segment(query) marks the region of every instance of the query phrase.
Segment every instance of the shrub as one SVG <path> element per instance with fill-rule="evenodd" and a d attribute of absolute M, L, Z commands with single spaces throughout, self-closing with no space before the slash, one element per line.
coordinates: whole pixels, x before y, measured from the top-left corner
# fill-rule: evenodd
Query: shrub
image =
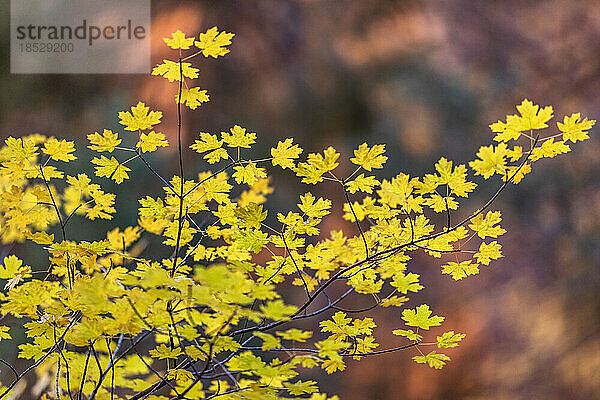
<path fill-rule="evenodd" d="M 457 210 L 478 185 L 469 179 L 467 167 L 441 157 L 430 174 L 417 178 L 401 172 L 383 180 L 372 174 L 387 162 L 384 144 L 361 144 L 350 159 L 342 159 L 332 146 L 301 161 L 302 148 L 290 138 L 278 142 L 264 159 L 246 157 L 258 135 L 237 124 L 218 135 L 202 132 L 190 147 L 215 169 L 193 174 L 183 164 L 181 133 L 181 107 L 197 108 L 209 99 L 206 90 L 187 85 L 199 74 L 189 61 L 200 55 L 215 58 L 228 54 L 233 34 L 219 31 L 215 27 L 195 38 L 178 31 L 164 42 L 180 53 L 176 61 L 165 60 L 151 72 L 177 84 L 179 171 L 170 179 L 163 178 L 145 156 L 169 145 L 164 134 L 154 130 L 163 115 L 140 102 L 118 115 L 126 134 L 103 130 L 88 135 L 89 148 L 101 154 L 91 160 L 96 177 L 66 172 L 64 164 L 76 159 L 74 143 L 37 134 L 19 138 L 9 137 L 0 151 L 0 231 L 3 244 L 32 240 L 48 254 L 48 266 L 29 266 L 13 254 L 3 257 L 0 276 L 6 283 L 0 298 L 2 315 L 10 314 L 25 331 L 29 342 L 19 345 L 19 358 L 32 361 L 21 373 L 4 360 L 0 360 L 15 375 L 1 391 L 4 398 L 27 373 L 35 370 L 40 379 L 51 377 L 43 396 L 59 398 L 173 398 L 274 399 L 300 396 L 326 400 L 314 381 L 298 379 L 304 369 L 320 368 L 329 374 L 345 370 L 346 360 L 401 350 L 411 350 L 414 361 L 439 369 L 451 358 L 441 351 L 458 346 L 466 335 L 455 330 L 439 330 L 445 317 L 435 315 L 427 304 L 406 308 L 407 296 L 423 289 L 419 275 L 406 269 L 414 253 L 424 252 L 441 265 L 441 272 L 456 280 L 467 279 L 503 256 L 498 238 L 505 233 L 500 211 L 491 210 L 492 203 L 508 185 L 522 182 L 537 161 L 571 151 L 570 142 L 583 141 L 595 122 L 574 114 L 557 123 L 558 130 L 547 130 L 554 108 L 538 106 L 526 99 L 517 107 L 518 113 L 490 125 L 496 143 L 481 147 L 468 166 L 485 180 L 497 176 L 498 188 L 490 199 L 472 212 Z M 104 191 L 99 183 L 108 178 L 120 184 L 128 180 L 131 162 L 138 162 L 163 184 L 163 196 L 140 198 L 137 225 L 106 232 L 106 239 L 90 242 L 67 238 L 69 224 L 74 218 L 111 220 L 115 214 L 115 195 Z M 293 209 L 279 212 L 266 206 L 266 196 L 273 191 L 267 169 L 279 167 L 308 186 Z M 342 231 L 322 232 L 322 223 L 334 206 L 331 200 L 313 195 L 309 188 L 324 181 L 332 181 L 347 200 L 342 206 L 343 217 L 356 225 L 355 234 L 349 236 Z M 400 309 L 397 347 L 382 349 L 374 338 L 375 320 L 367 313 L 377 307 Z M 158 235 L 168 250 L 159 258 L 137 244 L 142 235 Z M 372 306 L 356 311 L 341 305 L 356 295 L 372 298 Z M 10 326 L 0 326 L 0 339 L 11 339 Z M 354 170 L 344 177 L 337 169 L 342 162 Z"/>

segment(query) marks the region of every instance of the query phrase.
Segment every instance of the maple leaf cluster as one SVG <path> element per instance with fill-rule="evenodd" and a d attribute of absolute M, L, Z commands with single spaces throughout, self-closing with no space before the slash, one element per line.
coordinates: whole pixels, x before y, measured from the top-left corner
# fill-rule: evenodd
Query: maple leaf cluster
<path fill-rule="evenodd" d="M 52 385 L 48 393 L 68 393 L 79 398 L 125 398 L 123 393 L 135 393 L 132 398 L 170 398 L 286 399 L 293 395 L 314 400 L 337 399 L 320 392 L 316 381 L 299 379 L 306 369 L 319 368 L 329 374 L 344 370 L 349 359 L 402 350 L 414 351 L 413 361 L 439 370 L 451 358 L 438 350 L 457 347 L 466 334 L 440 328 L 445 321 L 425 303 L 410 309 L 405 303 L 426 287 L 419 274 L 409 271 L 409 262 L 418 253 L 430 255 L 443 273 L 458 281 L 474 276 L 503 256 L 500 237 L 506 233 L 500 211 L 488 209 L 505 186 L 521 182 L 539 160 L 571 152 L 571 144 L 588 139 L 594 122 L 574 113 L 556 124 L 557 130 L 547 133 L 554 111 L 551 106 L 541 107 L 526 99 L 516 108 L 519 113 L 489 126 L 497 143 L 479 148 L 475 159 L 463 165 L 441 157 L 423 177 L 400 172 L 388 177 L 378 173 L 388 161 L 385 144 L 361 143 L 347 159 L 333 147 L 303 156 L 303 149 L 291 137 L 278 141 L 264 158 L 248 157 L 259 136 L 249 128 L 233 123 L 219 133 L 200 132 L 190 148 L 197 154 L 197 164 L 167 178 L 158 173 L 146 155 L 170 146 L 164 134 L 156 130 L 164 114 L 141 101 L 117 114 L 124 133 L 101 128 L 87 135 L 89 149 L 102 154 L 90 160 L 96 175 L 67 174 L 63 164 L 75 160 L 75 143 L 37 134 L 5 140 L 0 150 L 0 238 L 3 243 L 30 241 L 44 250 L 48 261 L 31 267 L 13 253 L 0 260 L 0 278 L 5 287 L 0 297 L 0 312 L 22 320 L 28 342 L 17 344 L 19 358 L 32 361 L 38 373 Z M 198 56 L 215 59 L 228 53 L 233 35 L 214 27 L 193 38 L 178 30 L 163 42 L 180 53 L 177 61 L 165 60 L 151 72 L 179 86 L 173 107 L 195 109 L 208 100 L 207 91 L 187 84 L 200 75 L 190 61 Z M 73 220 L 112 219 L 116 212 L 114 195 L 101 188 L 107 179 L 119 184 L 129 180 L 132 162 L 137 162 L 159 181 L 163 191 L 155 197 L 140 193 L 136 217 L 127 227 L 114 227 L 92 243 L 67 237 Z M 275 211 L 266 204 L 273 189 L 270 173 L 276 167 L 308 186 L 291 209 Z M 397 316 L 397 347 L 381 349 L 375 335 L 377 324 L 373 317 L 355 315 L 376 307 L 391 308 Z M 464 211 L 466 199 L 475 191 L 477 175 L 487 179 L 499 174 L 497 194 L 477 210 Z M 313 193 L 312 185 L 329 181 L 347 200 L 340 205 Z M 335 209 L 357 229 L 324 231 L 324 222 Z M 375 303 L 366 310 L 345 309 L 343 300 L 362 295 Z M 162 257 L 148 251 L 146 244 L 151 235 L 162 240 Z M 0 397 L 7 395 L 23 376 L 19 375 L 0 390 Z M 1 325 L 0 340 L 11 340 L 11 326 Z M 314 329 L 300 330 L 298 322 L 313 317 Z M 469 217 L 457 222 L 455 217 L 458 210 Z M 298 291 L 289 295 L 290 285 Z"/>

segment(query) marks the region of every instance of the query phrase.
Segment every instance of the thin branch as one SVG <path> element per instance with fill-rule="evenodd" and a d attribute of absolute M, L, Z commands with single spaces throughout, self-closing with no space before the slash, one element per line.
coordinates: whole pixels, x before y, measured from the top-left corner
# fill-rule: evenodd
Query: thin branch
<path fill-rule="evenodd" d="M 180 336 L 177 329 L 177 326 L 174 319 L 173 314 L 173 309 L 171 308 L 167 308 L 167 311 L 170 317 L 172 324 L 174 330 L 177 337 L 179 343 L 179 347 L 180 347 L 182 351 L 189 360 L 193 359 L 188 353 L 185 346 L 184 346 Z M 191 367 L 195 374 L 197 372 L 193 364 L 192 363 Z M 174 307 L 173 308 L 177 307 L 177 305 Z"/>
<path fill-rule="evenodd" d="M 65 223 L 63 222 L 62 217 L 56 202 L 52 193 L 52 191 L 46 179 L 44 173 L 43 168 L 44 167 L 40 166 L 40 171 L 42 179 L 51 199 L 53 206 L 58 218 L 61 230 L 63 241 L 67 240 L 66 239 Z M 74 272 L 76 271 L 70 269 L 69 264 L 70 259 L 67 251 L 67 261 L 66 265 L 69 287 L 71 287 L 74 282 Z"/>
<path fill-rule="evenodd" d="M 408 345 L 401 346 L 393 348 L 381 350 L 379 351 L 374 351 L 365 353 L 347 354 L 343 353 L 342 356 L 361 356 L 361 357 L 365 356 L 381 354 L 393 352 L 417 346 L 421 342 L 415 342 Z"/>
<path fill-rule="evenodd" d="M 178 197 L 181 195 L 175 191 L 175 189 L 172 184 L 167 181 L 156 171 L 152 168 L 148 162 L 144 159 L 142 155 L 138 152 L 139 157 L 151 172 L 163 182 L 174 194 L 174 195 Z"/>
<path fill-rule="evenodd" d="M 63 226 L 66 226 L 69 221 L 72 217 L 76 213 L 78 209 L 85 205 L 89 204 L 90 202 L 94 201 L 94 199 L 90 199 L 90 200 L 84 203 L 80 203 L 67 217 L 64 222 Z"/>
<path fill-rule="evenodd" d="M 285 235 L 281 234 L 282 239 L 287 253 L 291 259 L 295 267 L 302 282 L 307 296 L 310 298 L 310 290 L 309 292 L 308 286 L 303 276 L 303 273 L 298 266 L 295 260 L 290 251 L 286 241 L 285 239 Z"/>
<path fill-rule="evenodd" d="M 19 375 L 15 369 L 11 364 L 7 362 L 2 359 L 0 359 L 0 363 L 4 364 L 5 365 L 11 369 L 17 379 L 18 379 Z"/>
<path fill-rule="evenodd" d="M 451 225 L 451 219 L 450 212 L 448 204 L 447 196 L 446 196 L 444 197 L 443 197 L 445 204 L 447 219 L 447 229 L 450 229 Z"/>
<path fill-rule="evenodd" d="M 135 352 L 138 357 L 147 368 L 152 372 L 172 390 L 176 393 L 179 394 L 176 388 L 164 377 L 149 364 L 147 362 L 141 355 L 137 349 L 136 345 L 135 344 L 131 339 L 130 337 L 131 345 L 135 350 Z"/>
<path fill-rule="evenodd" d="M 183 79 L 182 60 L 180 56 L 179 61 L 180 82 L 177 107 L 178 123 L 177 129 L 178 141 L 178 148 L 180 176 L 180 191 L 179 202 L 178 223 L 178 227 L 172 268 L 170 276 L 174 278 L 177 268 L 177 261 L 180 248 L 180 243 L 183 226 L 183 214 L 184 192 L 184 181 L 183 156 L 181 138 L 181 128 L 182 124 L 181 107 L 181 102 Z"/>
<path fill-rule="evenodd" d="M 356 225 L 359 231 L 365 247 L 366 258 L 369 258 L 369 254 L 368 245 L 363 231 L 361 227 L 356 213 L 349 197 L 349 195 L 344 184 L 344 182 L 341 182 L 342 186 L 346 200 L 348 203 L 354 217 Z"/>
<path fill-rule="evenodd" d="M 66 375 L 67 389 L 69 396 L 70 399 L 73 400 L 72 393 L 71 395 L 70 380 L 70 373 L 68 361 L 64 355 L 63 350 L 60 346 L 58 346 L 59 356 L 60 354 L 59 361 L 59 370 L 60 368 L 60 360 L 61 356 L 64 361 L 66 370 Z M 56 329 L 54 326 L 54 338 L 56 344 Z M 57 374 L 57 383 L 58 381 L 58 372 Z"/>
<path fill-rule="evenodd" d="M 211 175 L 201 180 L 193 186 L 193 187 L 183 194 L 183 197 L 185 197 L 189 194 L 195 190 L 202 184 L 208 180 L 214 177 L 239 163 L 238 161 L 234 161 L 229 164 L 223 167 L 216 172 L 211 174 Z"/>
<path fill-rule="evenodd" d="M 0 395 L 0 399 L 7 395 L 22 378 L 28 373 L 39 365 L 56 350 L 59 344 L 63 341 L 65 336 L 77 321 L 81 315 L 78 310 L 74 315 L 72 320 L 66 328 L 62 335 L 58 339 L 58 340 L 51 348 L 47 350 L 45 354 L 37 361 L 21 373 Z"/>
<path fill-rule="evenodd" d="M 91 354 L 91 344 L 88 344 L 88 349 L 84 366 L 84 369 L 82 375 L 82 379 L 80 385 L 80 389 L 78 395 L 78 400 L 82 400 L 81 399 L 83 392 L 83 390 L 85 383 L 89 361 Z"/>
<path fill-rule="evenodd" d="M 60 360 L 61 360 L 59 356 L 58 361 L 58 363 L 56 377 L 56 391 L 57 399 L 60 400 L 60 388 L 59 384 L 60 370 L 61 363 Z"/>

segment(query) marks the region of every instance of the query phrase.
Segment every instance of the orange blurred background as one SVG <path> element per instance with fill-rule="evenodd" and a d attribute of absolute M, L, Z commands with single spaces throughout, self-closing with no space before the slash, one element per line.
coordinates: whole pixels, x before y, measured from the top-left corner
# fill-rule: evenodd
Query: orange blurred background
<path fill-rule="evenodd" d="M 387 143 L 387 177 L 402 171 L 417 176 L 431 171 L 433 163 L 442 156 L 464 163 L 472 159 L 479 146 L 491 142 L 488 124 L 515 112 L 514 106 L 526 97 L 541 105 L 553 104 L 557 118 L 576 112 L 600 120 L 600 3 L 588 1 L 404 1 L 400 0 L 330 1 L 157 1 L 152 2 L 152 66 L 173 55 L 161 39 L 178 29 L 194 36 L 213 26 L 236 34 L 230 54 L 217 60 L 201 59 L 199 85 L 208 90 L 212 101 L 184 114 L 183 134 L 188 146 L 200 131 L 219 132 L 239 123 L 260 135 L 258 151 L 264 154 L 277 140 L 293 136 L 309 153 L 331 145 L 347 156 L 361 143 Z M 431 304 L 437 314 L 446 316 L 445 328 L 468 333 L 463 346 L 449 353 L 453 359 L 441 372 L 412 362 L 411 350 L 350 362 L 346 372 L 318 378 L 323 390 L 346 399 L 498 399 L 600 399 L 600 141 L 595 127 L 588 142 L 575 146 L 569 155 L 540 163 L 535 173 L 503 194 L 495 207 L 503 210 L 509 233 L 502 238 L 504 257 L 476 277 L 458 283 L 439 273 L 440 260 L 417 258 L 408 269 L 420 274 L 427 289 L 412 298 L 410 305 Z M 121 131 L 116 114 L 140 100 L 165 113 L 161 127 L 172 144 L 176 143 L 175 86 L 162 78 L 136 75 L 9 75 L 8 0 L 1 0 L 0 137 L 40 133 L 77 140 L 80 156 L 75 168 L 88 169 L 84 135 L 106 128 Z M 135 224 L 135 194 L 159 189 L 149 174 L 141 168 L 132 172 L 132 179 L 118 201 L 119 219 L 103 226 Z M 381 323 L 375 335 L 383 347 L 393 347 L 398 338 L 388 333 L 400 326 L 400 314 L 386 309 L 376 315 Z M 276 193 L 270 196 L 275 208 L 291 207 L 299 189 L 282 177 L 275 176 Z M 175 167 L 177 159 L 167 150 L 152 159 L 165 172 Z M 329 229 L 354 229 L 338 212 L 328 224 Z M 479 201 L 484 201 L 496 188 L 491 182 L 481 184 Z M 318 186 L 314 192 L 334 198 L 341 210 L 342 197 Z M 198 159 L 188 152 L 185 165 L 195 165 Z M 96 232 L 75 226 L 83 238 Z"/>

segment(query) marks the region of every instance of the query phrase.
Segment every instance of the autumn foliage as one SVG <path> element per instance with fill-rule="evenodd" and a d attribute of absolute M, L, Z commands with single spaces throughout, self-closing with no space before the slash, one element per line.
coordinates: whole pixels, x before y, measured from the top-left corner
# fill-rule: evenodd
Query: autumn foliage
<path fill-rule="evenodd" d="M 19 358 L 29 360 L 30 367 L 19 372 L 3 359 L 0 366 L 14 375 L 0 390 L 3 398 L 29 373 L 52 378 L 43 390 L 46 398 L 253 399 L 280 399 L 294 397 L 326 400 L 314 381 L 301 378 L 306 369 L 320 368 L 328 374 L 344 371 L 348 360 L 404 349 L 417 362 L 439 370 L 451 359 L 446 350 L 457 346 L 466 337 L 457 327 L 439 328 L 445 320 L 425 304 L 405 308 L 408 297 L 424 288 L 419 276 L 408 267 L 414 253 L 425 253 L 452 279 L 461 280 L 476 274 L 503 256 L 499 239 L 504 233 L 501 212 L 490 208 L 505 187 L 525 180 L 537 161 L 570 152 L 573 143 L 585 140 L 595 121 L 573 114 L 549 128 L 555 110 L 550 106 L 541 107 L 526 99 L 517 108 L 518 113 L 490 125 L 495 143 L 481 147 L 467 166 L 442 158 L 422 178 L 388 170 L 388 179 L 375 175 L 387 162 L 385 144 L 362 144 L 346 159 L 332 147 L 302 157 L 303 149 L 291 138 L 280 139 L 263 158 L 247 158 L 258 134 L 236 123 L 219 133 L 200 132 L 190 148 L 207 171 L 197 173 L 183 163 L 181 135 L 178 131 L 179 168 L 170 179 L 159 174 L 145 155 L 171 145 L 157 128 L 163 115 L 141 101 L 118 114 L 123 133 L 100 128 L 87 136 L 89 148 L 99 154 L 91 160 L 96 176 L 70 171 L 65 164 L 76 159 L 74 142 L 38 135 L 7 139 L 0 151 L 0 236 L 4 244 L 31 241 L 42 247 L 49 259 L 41 265 L 30 265 L 14 255 L 5 256 L 0 265 L 0 278 L 5 281 L 0 308 L 3 316 L 11 315 L 15 326 L 0 326 L 0 340 L 10 340 L 12 330 L 25 329 L 27 343 L 16 343 Z M 196 109 L 209 100 L 208 91 L 191 85 L 199 71 L 190 61 L 201 56 L 216 59 L 227 54 L 234 35 L 213 27 L 195 39 L 178 30 L 164 43 L 176 51 L 174 60 L 165 60 L 151 72 L 179 86 L 172 112 L 177 111 L 181 128 L 181 107 Z M 78 217 L 83 220 L 112 219 L 116 213 L 115 196 L 100 186 L 109 179 L 119 184 L 127 181 L 134 161 L 163 184 L 163 194 L 155 198 L 140 192 L 136 225 L 109 230 L 102 241 L 86 242 L 69 236 L 69 223 Z M 273 192 L 268 171 L 278 167 L 307 186 L 291 210 L 277 210 L 267 206 L 267 196 Z M 381 349 L 375 338 L 376 322 L 368 312 L 376 307 L 388 308 L 397 317 L 397 347 Z M 476 178 L 498 178 L 493 196 L 473 210 L 458 209 L 477 188 Z M 340 208 L 345 219 L 355 224 L 355 232 L 321 231 L 322 223 L 334 207 Z M 347 200 L 339 205 L 311 193 L 311 186 L 331 180 Z M 137 244 L 143 235 L 157 235 L 168 250 L 159 258 Z M 374 305 L 365 309 L 348 309 L 354 296 L 368 296 Z M 354 171 L 345 177 L 336 170 L 342 162 Z"/>

